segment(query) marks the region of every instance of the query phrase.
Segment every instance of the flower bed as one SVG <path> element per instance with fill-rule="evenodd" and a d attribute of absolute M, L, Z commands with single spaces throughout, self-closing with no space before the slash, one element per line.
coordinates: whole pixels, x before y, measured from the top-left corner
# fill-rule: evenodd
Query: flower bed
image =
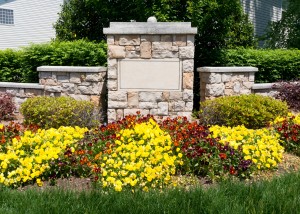
<path fill-rule="evenodd" d="M 73 176 L 91 178 L 104 189 L 119 191 L 126 189 L 134 191 L 141 189 L 147 191 L 151 188 L 163 188 L 176 185 L 172 176 L 177 175 L 193 175 L 205 177 L 211 180 L 218 180 L 230 177 L 249 178 L 255 170 L 275 169 L 282 159 L 283 151 L 287 150 L 299 155 L 300 136 L 299 132 L 300 116 L 290 115 L 284 118 L 278 118 L 270 124 L 270 127 L 256 130 L 247 129 L 243 126 L 233 127 L 225 127 L 215 126 L 207 127 L 194 122 L 189 122 L 184 116 L 173 119 L 168 119 L 158 122 L 150 115 L 143 117 L 138 114 L 127 116 L 121 120 L 89 130 L 77 127 L 62 127 L 55 129 L 41 130 L 33 126 L 23 127 L 18 124 L 0 125 L 1 142 L 0 151 L 0 165 L 1 169 L 0 182 L 7 186 L 16 187 L 36 182 L 40 187 L 44 181 Z"/>

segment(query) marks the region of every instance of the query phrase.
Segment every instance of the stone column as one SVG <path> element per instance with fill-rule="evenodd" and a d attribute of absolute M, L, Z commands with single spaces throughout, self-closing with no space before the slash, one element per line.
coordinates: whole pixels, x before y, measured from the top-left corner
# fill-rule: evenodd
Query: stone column
<path fill-rule="evenodd" d="M 251 67 L 201 67 L 196 70 L 201 74 L 199 74 L 200 80 L 200 97 L 201 101 L 208 99 L 212 99 L 221 96 L 227 96 L 245 94 L 250 94 L 254 83 L 254 78 L 255 72 L 257 72 L 259 68 Z"/>
<path fill-rule="evenodd" d="M 193 105 L 194 36 L 197 32 L 197 29 L 191 27 L 191 23 L 168 23 L 156 22 L 155 17 L 150 17 L 147 22 L 111 22 L 109 28 L 104 28 L 104 33 L 107 34 L 108 54 L 108 73 L 107 77 L 108 101 L 108 122 L 112 122 L 129 114 L 134 114 L 138 111 L 145 115 L 150 114 L 157 116 L 167 117 L 174 116 L 191 116 Z"/>

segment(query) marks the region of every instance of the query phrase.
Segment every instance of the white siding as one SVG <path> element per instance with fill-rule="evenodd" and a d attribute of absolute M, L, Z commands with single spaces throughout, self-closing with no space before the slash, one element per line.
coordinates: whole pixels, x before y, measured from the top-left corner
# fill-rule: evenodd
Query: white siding
<path fill-rule="evenodd" d="M 259 36 L 263 35 L 266 31 L 267 26 L 270 21 L 277 21 L 281 19 L 282 11 L 282 0 L 241 0 L 242 5 L 244 10 L 249 16 L 250 19 L 254 25 L 254 30 L 256 35 Z"/>
<path fill-rule="evenodd" d="M 0 49 L 13 48 L 17 48 L 21 46 L 26 46 L 31 43 L 40 43 L 49 41 L 55 37 L 55 30 L 53 29 L 53 25 L 56 21 L 58 17 L 58 12 L 60 12 L 63 0 L 0 0 L 0 8 L 7 9 L 12 9 L 14 12 L 14 25 L 6 25 L 0 24 Z"/>

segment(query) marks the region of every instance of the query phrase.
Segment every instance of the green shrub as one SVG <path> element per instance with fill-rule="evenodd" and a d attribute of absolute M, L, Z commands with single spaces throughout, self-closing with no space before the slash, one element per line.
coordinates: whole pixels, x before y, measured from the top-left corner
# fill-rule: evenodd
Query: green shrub
<path fill-rule="evenodd" d="M 266 126 L 268 122 L 272 121 L 278 116 L 285 116 L 288 112 L 288 107 L 286 103 L 269 97 L 253 94 L 249 95 L 232 96 L 224 97 L 220 97 L 213 100 L 208 100 L 200 103 L 200 110 L 196 115 L 199 119 L 201 124 L 208 125 L 217 125 L 234 126 L 243 125 L 248 128 L 254 128 L 252 129 L 260 128 Z"/>
<path fill-rule="evenodd" d="M 45 65 L 62 66 L 104 66 L 106 63 L 106 44 L 103 42 L 96 43 L 83 40 L 79 40 L 72 42 L 62 42 L 54 41 L 49 43 L 39 44 L 34 44 L 17 51 L 8 49 L 9 50 L 0 51 L 0 81 L 15 82 L 38 82 L 39 78 L 38 77 L 37 67 Z"/>
<path fill-rule="evenodd" d="M 99 117 L 96 112 L 96 109 L 92 103 L 87 101 L 78 101 L 72 98 L 68 97 L 36 97 L 32 98 L 28 98 L 25 102 L 21 104 L 20 110 L 24 117 L 24 124 L 34 124 L 38 125 L 43 128 L 58 128 L 61 126 L 69 126 L 92 127 L 98 125 Z"/>
<path fill-rule="evenodd" d="M 287 81 L 295 79 L 300 78 L 300 50 L 291 50 L 279 49 L 275 50 L 261 49 L 257 50 L 251 49 L 232 49 L 224 51 L 220 61 L 215 63 L 214 65 L 221 66 L 253 66 L 258 68 L 260 70 L 255 75 L 255 82 L 274 82 L 280 80 L 287 80 Z"/>

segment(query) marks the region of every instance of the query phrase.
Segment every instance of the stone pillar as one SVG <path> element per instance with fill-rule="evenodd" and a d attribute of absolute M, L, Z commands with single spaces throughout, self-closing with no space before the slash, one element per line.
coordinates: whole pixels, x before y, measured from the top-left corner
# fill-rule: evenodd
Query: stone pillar
<path fill-rule="evenodd" d="M 227 96 L 245 94 L 250 94 L 254 83 L 254 78 L 255 72 L 257 72 L 259 68 L 251 67 L 201 67 L 196 70 L 201 74 L 199 74 L 200 80 L 200 97 L 201 101 L 208 99 L 212 99 L 221 96 Z"/>
<path fill-rule="evenodd" d="M 108 122 L 112 122 L 129 114 L 134 114 L 138 111 L 145 115 L 150 114 L 157 116 L 167 117 L 172 116 L 191 116 L 193 105 L 194 36 L 197 32 L 197 29 L 191 27 L 191 23 L 168 23 L 156 22 L 155 17 L 150 17 L 147 22 L 111 22 L 109 28 L 104 28 L 104 33 L 107 34 L 108 54 L 108 73 L 107 77 L 108 101 Z"/>

